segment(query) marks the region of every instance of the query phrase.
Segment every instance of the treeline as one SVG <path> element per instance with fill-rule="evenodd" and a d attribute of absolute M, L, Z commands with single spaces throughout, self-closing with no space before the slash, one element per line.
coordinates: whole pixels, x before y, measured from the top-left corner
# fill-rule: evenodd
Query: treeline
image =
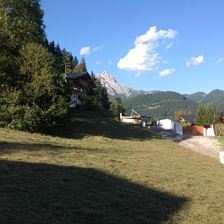
<path fill-rule="evenodd" d="M 61 49 L 59 45 L 53 42 L 48 42 L 45 32 L 45 28 L 43 20 L 43 10 L 41 9 L 39 0 L 2 0 L 0 4 L 0 125 L 22 130 L 37 131 L 42 131 L 64 123 L 69 112 L 69 101 L 68 84 L 66 78 L 66 73 L 77 72 L 87 72 L 86 62 L 84 58 L 80 61 L 65 49 Z M 110 106 L 106 90 L 102 87 L 98 81 L 94 78 L 95 88 L 90 92 L 86 92 L 83 96 L 88 104 L 95 105 L 106 108 Z"/>
<path fill-rule="evenodd" d="M 189 114 L 193 114 L 196 112 L 197 104 L 180 94 L 175 92 L 168 91 L 166 92 L 155 92 L 155 93 L 139 95 L 134 97 L 129 98 L 125 100 L 124 101 L 124 107 L 126 111 L 126 113 L 130 113 L 131 109 L 135 109 L 138 113 L 142 115 L 146 115 L 154 118 L 155 119 L 171 118 L 175 118 L 175 115 L 180 113 Z"/>

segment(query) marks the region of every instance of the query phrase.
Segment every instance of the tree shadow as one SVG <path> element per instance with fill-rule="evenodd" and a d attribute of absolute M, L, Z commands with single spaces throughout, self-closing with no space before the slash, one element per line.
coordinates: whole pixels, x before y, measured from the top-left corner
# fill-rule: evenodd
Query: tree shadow
<path fill-rule="evenodd" d="M 124 124 L 118 121 L 113 118 L 108 118 L 104 119 L 100 118 L 85 117 L 84 119 L 76 118 L 71 119 L 64 127 L 63 130 L 58 129 L 49 131 L 45 134 L 49 134 L 55 136 L 66 138 L 80 139 L 86 136 L 102 136 L 114 139 L 131 140 L 144 140 L 154 138 L 160 138 L 160 136 L 156 135 L 146 127 L 145 129 L 139 125 Z"/>
<path fill-rule="evenodd" d="M 162 129 L 161 127 L 155 126 L 152 128 L 152 132 L 153 130 L 154 134 L 156 134 L 161 136 L 161 138 L 168 139 L 172 140 L 173 142 L 178 143 L 186 140 L 192 138 L 192 136 L 190 135 L 185 134 L 183 135 L 178 134 L 171 130 Z"/>
<path fill-rule="evenodd" d="M 4 153 L 5 154 L 9 154 L 20 151 L 20 150 L 33 151 L 39 151 L 43 150 L 54 151 L 54 152 L 58 150 L 60 151 L 65 150 L 71 150 L 69 149 L 80 151 L 103 152 L 102 151 L 102 150 L 95 148 L 87 148 L 82 146 L 76 147 L 78 146 L 67 146 L 50 144 L 40 143 L 29 143 L 25 142 L 25 143 L 14 142 L 0 141 L 0 155 Z"/>
<path fill-rule="evenodd" d="M 70 167 L 66 167 L 44 164 L 36 164 L 24 162 L 10 161 L 0 160 L 0 224 L 16 224 L 21 223 L 26 224 L 58 224 L 95 224 L 134 224 L 138 223 L 145 224 L 159 224 L 172 218 L 173 215 L 181 209 L 188 200 L 185 198 L 148 188 L 142 186 L 97 170 L 88 168 Z"/>

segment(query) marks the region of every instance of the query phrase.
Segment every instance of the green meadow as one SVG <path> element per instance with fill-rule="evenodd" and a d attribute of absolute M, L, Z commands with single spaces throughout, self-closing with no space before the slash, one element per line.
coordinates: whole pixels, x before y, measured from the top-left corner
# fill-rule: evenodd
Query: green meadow
<path fill-rule="evenodd" d="M 82 224 L 86 223 L 121 224 L 151 223 L 155 224 L 166 223 L 181 223 L 186 224 L 199 223 L 204 224 L 211 223 L 218 224 L 224 223 L 224 168 L 217 160 L 195 153 L 157 135 L 146 128 L 124 125 L 107 116 L 101 117 L 91 113 L 74 114 L 65 129 L 46 134 L 34 134 L 0 128 L 0 223 L 49 223 Z"/>

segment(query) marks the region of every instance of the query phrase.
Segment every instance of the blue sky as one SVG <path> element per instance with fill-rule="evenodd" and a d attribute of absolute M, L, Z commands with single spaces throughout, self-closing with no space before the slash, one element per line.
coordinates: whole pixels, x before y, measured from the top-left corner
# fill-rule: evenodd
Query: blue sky
<path fill-rule="evenodd" d="M 87 62 L 89 72 L 99 73 L 106 70 L 117 79 L 119 83 L 133 88 L 145 90 L 167 90 L 176 91 L 182 93 L 191 93 L 199 91 L 209 92 L 214 89 L 224 89 L 224 15 L 223 11 L 224 7 L 224 0 L 218 0 L 118 0 L 42 0 L 41 4 L 45 14 L 44 19 L 48 40 L 53 40 L 61 46 L 70 52 L 79 59 L 84 56 Z"/>

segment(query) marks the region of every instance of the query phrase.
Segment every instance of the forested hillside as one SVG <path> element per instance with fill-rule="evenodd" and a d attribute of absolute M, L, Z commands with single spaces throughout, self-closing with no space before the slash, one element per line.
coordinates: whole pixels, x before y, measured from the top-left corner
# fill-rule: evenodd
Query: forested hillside
<path fill-rule="evenodd" d="M 203 92 L 195 92 L 197 93 L 189 94 L 184 94 L 184 96 L 196 102 L 200 103 L 205 95 L 207 94 Z"/>
<path fill-rule="evenodd" d="M 126 114 L 130 113 L 131 109 L 135 109 L 136 111 L 142 115 L 147 115 L 151 116 L 155 119 L 170 118 L 174 118 L 175 114 L 182 113 L 195 113 L 198 104 L 180 94 L 175 92 L 168 91 L 166 92 L 155 92 L 155 93 L 139 95 L 131 98 L 126 99 L 123 103 L 126 110 Z"/>
<path fill-rule="evenodd" d="M 207 105 L 214 105 L 216 107 L 217 111 L 221 112 L 224 111 L 224 91 L 222 90 L 216 89 L 207 94 L 202 92 L 198 92 L 193 94 L 185 94 L 185 96 L 189 99 L 193 100 L 193 101 Z"/>

